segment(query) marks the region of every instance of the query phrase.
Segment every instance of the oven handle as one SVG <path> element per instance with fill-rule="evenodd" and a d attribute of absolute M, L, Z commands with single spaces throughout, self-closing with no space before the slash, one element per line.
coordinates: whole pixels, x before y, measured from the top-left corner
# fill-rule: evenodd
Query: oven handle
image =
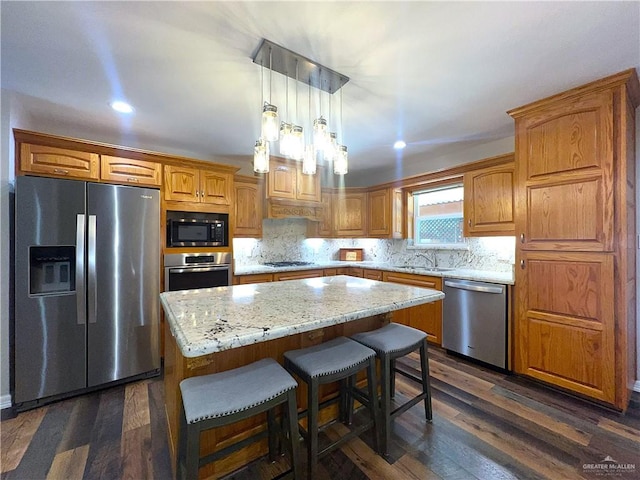
<path fill-rule="evenodd" d="M 169 268 L 169 273 L 195 273 L 217 271 L 225 270 L 229 270 L 229 266 L 216 266 L 212 267 L 198 267 L 176 268 Z"/>

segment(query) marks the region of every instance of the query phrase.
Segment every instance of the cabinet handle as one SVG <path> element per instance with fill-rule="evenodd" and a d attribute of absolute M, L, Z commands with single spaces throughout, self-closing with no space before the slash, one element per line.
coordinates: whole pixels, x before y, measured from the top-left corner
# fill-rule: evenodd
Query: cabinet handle
<path fill-rule="evenodd" d="M 468 221 L 468 225 L 471 226 L 472 224 L 472 222 L 470 218 Z"/>
<path fill-rule="evenodd" d="M 524 233 L 521 233 L 520 235 L 520 239 L 521 243 L 525 243 L 525 237 Z"/>
<path fill-rule="evenodd" d="M 69 171 L 65 169 L 61 169 L 55 168 L 53 172 L 57 174 L 60 174 L 65 175 L 69 174 Z"/>
<path fill-rule="evenodd" d="M 200 194 L 201 198 L 204 198 L 205 196 L 205 192 L 203 189 Z"/>
<path fill-rule="evenodd" d="M 526 261 L 522 260 L 521 259 L 520 264 L 521 269 L 524 269 L 525 267 L 525 262 Z"/>
<path fill-rule="evenodd" d="M 199 192 L 197 189 L 195 193 L 196 197 L 199 197 Z"/>
<path fill-rule="evenodd" d="M 133 177 L 128 177 L 127 180 L 128 182 L 137 183 L 140 181 L 137 178 Z"/>

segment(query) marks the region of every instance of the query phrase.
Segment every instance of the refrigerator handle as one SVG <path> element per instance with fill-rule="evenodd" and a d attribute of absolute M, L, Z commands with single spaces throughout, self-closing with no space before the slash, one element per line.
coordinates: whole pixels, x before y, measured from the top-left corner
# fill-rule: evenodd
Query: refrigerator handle
<path fill-rule="evenodd" d="M 88 233 L 87 258 L 88 266 L 87 270 L 88 274 L 87 290 L 88 306 L 88 323 L 96 323 L 97 317 L 97 283 L 96 260 L 96 215 L 88 215 Z"/>
<path fill-rule="evenodd" d="M 77 214 L 76 223 L 76 265 L 75 269 L 77 318 L 77 324 L 82 325 L 86 324 L 86 296 L 85 273 L 85 214 Z"/>

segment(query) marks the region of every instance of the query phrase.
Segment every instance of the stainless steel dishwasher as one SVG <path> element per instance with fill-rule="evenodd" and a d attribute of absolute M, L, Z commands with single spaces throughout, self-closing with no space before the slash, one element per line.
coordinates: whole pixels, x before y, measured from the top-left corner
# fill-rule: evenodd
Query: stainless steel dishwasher
<path fill-rule="evenodd" d="M 442 347 L 503 369 L 507 369 L 507 289 L 505 285 L 466 280 L 450 279 L 445 279 L 443 289 L 445 296 L 443 303 L 443 328 Z"/>

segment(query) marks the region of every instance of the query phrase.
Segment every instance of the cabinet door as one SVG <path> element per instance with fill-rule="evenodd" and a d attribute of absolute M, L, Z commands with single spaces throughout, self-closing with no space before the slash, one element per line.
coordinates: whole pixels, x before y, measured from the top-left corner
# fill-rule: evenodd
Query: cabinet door
<path fill-rule="evenodd" d="M 234 183 L 235 193 L 235 222 L 234 237 L 249 237 L 258 238 L 262 237 L 262 222 L 263 210 L 262 187 L 258 183 L 241 181 L 236 179 Z"/>
<path fill-rule="evenodd" d="M 525 250 L 603 251 L 613 251 L 614 230 L 613 157 L 613 94 L 611 90 L 597 92 L 567 100 L 562 100 L 542 110 L 535 110 L 525 116 L 516 119 L 517 187 L 516 233 L 522 243 L 521 248 Z"/>
<path fill-rule="evenodd" d="M 95 180 L 99 179 L 99 158 L 98 154 L 60 148 L 22 143 L 20 151 L 20 169 L 24 172 L 28 172 L 44 174 L 59 177 Z"/>
<path fill-rule="evenodd" d="M 233 180 L 231 175 L 213 170 L 200 170 L 200 201 L 204 203 L 222 205 L 230 205 L 233 193 L 232 188 Z"/>
<path fill-rule="evenodd" d="M 440 345 L 442 340 L 442 300 L 409 308 L 397 312 L 393 312 L 392 317 L 394 322 L 408 325 L 427 333 L 427 340 L 432 343 Z M 442 279 L 438 277 L 406 274 L 393 272 L 383 272 L 383 280 L 396 283 L 434 289 L 442 292 Z"/>
<path fill-rule="evenodd" d="M 194 168 L 182 167 L 169 165 L 165 165 L 165 187 L 164 185 L 165 200 L 199 202 L 200 192 L 200 187 L 199 170 Z"/>
<path fill-rule="evenodd" d="M 267 177 L 267 196 L 270 198 L 274 198 L 296 200 L 296 170 L 295 166 L 273 161 Z"/>
<path fill-rule="evenodd" d="M 375 237 L 387 237 L 391 235 L 391 212 L 390 189 L 385 188 L 378 190 L 372 191 L 368 193 L 368 236 Z"/>
<path fill-rule="evenodd" d="M 320 202 L 321 200 L 321 194 L 320 171 L 314 175 L 307 175 L 302 173 L 302 169 L 298 168 L 296 174 L 297 183 L 296 188 L 296 199 L 301 201 Z"/>
<path fill-rule="evenodd" d="M 609 254 L 521 252 L 521 259 L 525 264 L 516 271 L 517 302 L 515 366 L 518 372 L 609 403 L 615 403 L 615 329 L 613 284 L 614 266 L 613 256 Z"/>
<path fill-rule="evenodd" d="M 162 184 L 161 169 L 161 164 L 149 161 L 124 158 L 105 155 L 101 155 L 100 161 L 101 165 L 100 172 L 100 178 L 103 180 L 116 182 L 125 184 L 127 183 L 136 185 L 155 186 L 159 186 Z"/>
<path fill-rule="evenodd" d="M 334 227 L 336 236 L 343 237 L 366 237 L 366 193 L 347 193 L 341 191 L 333 195 Z"/>
<path fill-rule="evenodd" d="M 514 185 L 515 163 L 469 172 L 464 175 L 464 212 L 465 218 L 464 235 L 468 237 L 477 236 L 514 235 L 515 231 L 514 216 Z"/>
<path fill-rule="evenodd" d="M 328 191 L 323 191 L 321 197 L 320 217 L 320 221 L 309 222 L 308 233 L 307 237 L 329 237 L 333 234 L 332 215 L 332 194 Z"/>

